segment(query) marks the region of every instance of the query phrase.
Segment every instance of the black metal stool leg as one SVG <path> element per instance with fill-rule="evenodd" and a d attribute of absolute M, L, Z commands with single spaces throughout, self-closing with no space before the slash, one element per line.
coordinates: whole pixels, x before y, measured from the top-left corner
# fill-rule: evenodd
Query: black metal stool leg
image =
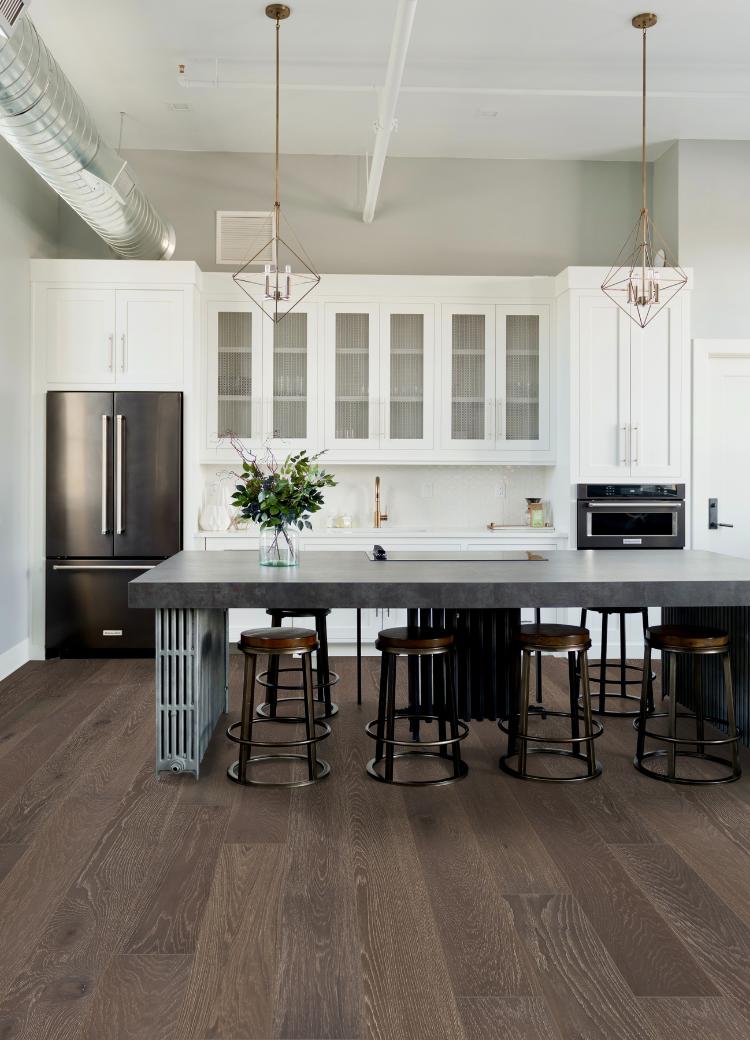
<path fill-rule="evenodd" d="M 650 664 L 650 651 L 649 654 L 648 677 L 648 709 L 651 713 L 655 710 L 654 699 L 653 673 Z M 649 621 L 648 618 L 648 608 L 644 608 L 642 612 L 642 622 L 643 626 L 644 646 L 647 637 Z"/>
<path fill-rule="evenodd" d="M 542 652 L 536 652 L 535 657 L 536 705 L 541 705 L 543 700 L 542 679 Z M 535 608 L 535 624 L 541 624 L 541 608 Z"/>
<path fill-rule="evenodd" d="M 438 739 L 442 741 L 446 740 L 446 725 L 448 718 L 448 713 L 446 684 L 447 676 L 444 661 L 448 655 L 442 655 L 444 660 L 432 659 L 433 681 L 433 713 L 438 716 Z M 448 746 L 441 746 L 438 753 L 443 757 L 448 757 Z"/>
<path fill-rule="evenodd" d="M 571 734 L 574 739 L 578 739 L 579 735 L 578 692 L 578 681 L 576 665 L 576 655 L 574 651 L 570 651 L 568 655 L 569 688 L 570 698 L 571 728 Z M 572 750 L 577 750 L 575 744 Z M 579 669 L 580 667 L 580 654 L 579 656 Z"/>
<path fill-rule="evenodd" d="M 524 650 L 522 656 L 521 685 L 522 697 L 520 713 L 518 739 L 519 743 L 518 764 L 519 772 L 524 776 L 527 768 L 527 739 L 529 720 L 530 680 L 530 663 L 531 655 L 529 651 Z"/>
<path fill-rule="evenodd" d="M 705 745 L 703 742 L 705 735 L 705 726 L 701 662 L 699 655 L 694 655 L 692 668 L 693 694 L 695 701 L 696 729 L 696 737 L 697 739 L 696 750 L 698 754 L 705 754 Z"/>
<path fill-rule="evenodd" d="M 361 608 L 357 608 L 356 613 L 356 648 L 357 660 L 356 664 L 357 676 L 357 704 L 362 705 L 362 613 Z"/>
<path fill-rule="evenodd" d="M 322 615 L 318 620 L 317 624 L 319 648 L 317 652 L 317 658 L 318 700 L 324 702 L 326 715 L 331 715 L 330 664 L 329 660 L 326 616 Z"/>
<path fill-rule="evenodd" d="M 651 647 L 647 641 L 644 651 L 642 685 L 640 705 L 640 711 L 637 721 L 637 740 L 636 763 L 640 764 L 643 758 L 645 749 L 645 732 L 649 707 L 649 699 L 652 695 L 651 670 Z"/>
<path fill-rule="evenodd" d="M 383 654 L 381 658 L 379 693 L 376 739 L 375 762 L 379 762 L 383 756 L 383 740 L 385 733 L 385 724 L 387 708 L 388 672 L 388 655 Z"/>
<path fill-rule="evenodd" d="M 676 695 L 677 661 L 674 654 L 671 653 L 669 663 L 669 723 L 668 734 L 674 741 L 677 736 L 677 700 Z M 668 749 L 668 774 L 673 780 L 676 775 L 676 743 L 670 742 Z M 664 667 L 665 652 L 662 651 L 662 662 Z"/>
<path fill-rule="evenodd" d="M 607 649 L 608 627 L 608 615 L 605 611 L 602 615 L 601 646 L 600 669 L 599 696 L 599 711 L 603 714 L 606 710 L 606 690 L 607 668 Z"/>
<path fill-rule="evenodd" d="M 626 615 L 621 612 L 619 621 L 620 639 L 620 694 L 622 698 L 626 698 L 627 694 L 627 677 L 626 673 L 627 663 L 626 621 Z"/>
<path fill-rule="evenodd" d="M 306 735 L 308 742 L 307 747 L 308 773 L 310 781 L 314 781 L 317 776 L 317 753 L 315 739 L 315 704 L 312 665 L 312 656 L 309 652 L 302 655 L 302 674 Z"/>
<path fill-rule="evenodd" d="M 279 678 L 280 658 L 277 656 L 270 656 L 268 664 L 268 677 L 269 685 L 267 694 L 268 716 L 275 719 L 277 715 L 278 686 Z M 280 612 L 275 612 L 271 614 L 271 623 L 274 628 L 282 627 L 282 616 Z"/>
<path fill-rule="evenodd" d="M 457 708 L 457 696 L 455 678 L 455 653 L 444 655 L 445 666 L 446 693 L 448 712 L 450 722 L 451 750 L 453 762 L 453 774 L 456 779 L 462 775 Z"/>
<path fill-rule="evenodd" d="M 724 678 L 728 737 L 733 738 L 730 747 L 733 776 L 739 777 L 741 773 L 739 760 L 738 737 L 736 723 L 734 703 L 733 681 L 729 651 L 722 656 Z"/>
<path fill-rule="evenodd" d="M 386 737 L 387 741 L 385 751 L 385 779 L 387 783 L 392 783 L 393 779 L 394 757 L 395 750 L 393 742 L 395 735 L 395 724 L 396 710 L 395 705 L 396 683 L 397 676 L 396 671 L 397 658 L 395 654 L 386 654 L 383 659 L 388 661 L 388 678 L 386 700 Z"/>
<path fill-rule="evenodd" d="M 584 650 L 579 653 L 579 670 L 581 677 L 581 690 L 583 699 L 584 735 L 587 739 L 586 744 L 586 755 L 588 767 L 588 776 L 592 777 L 596 775 L 597 770 L 593 737 L 594 731 L 592 713 L 588 665 L 588 652 Z"/>
<path fill-rule="evenodd" d="M 252 738 L 253 714 L 254 708 L 255 681 L 257 666 L 257 658 L 253 655 L 245 654 L 244 666 L 243 695 L 241 721 L 241 739 L 247 743 L 240 744 L 238 774 L 240 781 L 244 783 L 246 779 L 247 762 L 250 754 L 250 742 Z"/>

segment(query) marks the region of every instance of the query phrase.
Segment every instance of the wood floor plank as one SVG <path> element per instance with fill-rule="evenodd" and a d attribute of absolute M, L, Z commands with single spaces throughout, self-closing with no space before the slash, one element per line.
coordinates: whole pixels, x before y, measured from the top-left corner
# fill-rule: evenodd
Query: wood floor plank
<path fill-rule="evenodd" d="M 750 976 L 747 969 L 750 964 L 750 931 L 695 871 L 691 869 L 671 846 L 624 846 L 614 847 L 626 869 L 662 913 L 668 916 L 673 928 L 713 982 L 718 991 L 728 997 L 750 1001 Z"/>
<path fill-rule="evenodd" d="M 150 898 L 146 902 L 120 951 L 127 954 L 192 954 L 208 897 L 221 844 L 227 824 L 228 812 L 220 807 L 202 807 L 180 806 L 175 810 L 173 824 L 178 827 L 181 835 L 174 847 L 166 870 L 158 879 Z"/>
<path fill-rule="evenodd" d="M 458 1005 L 467 1040 L 560 1040 L 561 1036 L 544 1000 L 540 998 L 508 997 L 481 997 L 477 998 L 459 998 Z"/>
<path fill-rule="evenodd" d="M 97 690 L 111 691 L 66 738 L 58 735 L 58 747 L 35 771 L 24 786 L 0 808 L 0 843 L 27 844 L 43 821 L 54 811 L 59 797 L 80 791 L 98 794 L 102 770 L 123 759 L 121 740 L 126 727 L 132 726 L 133 718 L 141 733 L 148 706 L 138 687 L 135 706 L 131 699 L 133 688 L 96 687 Z M 132 777 L 132 761 L 126 757 L 126 767 Z"/>
<path fill-rule="evenodd" d="M 105 1037 L 120 1040 L 176 1040 L 183 1037 L 176 1028 L 184 991 L 190 972 L 192 956 L 153 955 L 133 955 L 119 956 L 113 959 L 97 989 L 90 1014 L 80 1034 L 80 1040 L 101 1040 Z"/>
<path fill-rule="evenodd" d="M 635 1003 L 631 992 L 587 918 L 577 900 L 571 896 L 508 896 L 514 911 L 516 928 L 526 946 L 537 973 L 546 1002 L 564 1040 L 653 1040 L 653 1033 L 644 1014 Z"/>
<path fill-rule="evenodd" d="M 496 889 L 491 869 L 484 859 L 462 807 L 456 786 L 451 789 L 415 789 L 406 796 L 407 812 L 432 910 L 441 938 L 454 992 L 457 996 L 525 996 L 536 992 L 534 977 L 514 930 L 511 909 Z"/>
<path fill-rule="evenodd" d="M 279 918 L 286 882 L 286 863 L 277 845 L 248 845 L 225 844 L 221 851 L 196 946 L 190 979 L 184 997 L 177 1035 L 183 1037 L 233 1038 L 238 1036 L 263 1040 L 273 1035 L 273 997 L 279 965 Z"/>
<path fill-rule="evenodd" d="M 363 720 L 343 719 L 337 723 L 340 781 L 347 793 L 344 805 L 352 859 L 352 880 L 356 897 L 359 944 L 357 960 L 366 1010 L 363 1034 L 370 1040 L 389 1040 L 396 1037 L 408 1037 L 412 1040 L 461 1040 L 464 1036 L 439 930 L 433 912 L 411 828 L 406 818 L 404 793 L 399 789 L 376 783 L 367 776 L 364 768 L 372 744 L 362 733 Z"/>
<path fill-rule="evenodd" d="M 750 1034 L 750 1026 L 746 1010 L 726 998 L 639 998 L 638 1003 L 643 1013 L 652 1025 L 656 1040 L 682 1040 L 693 1035 L 703 1040 L 745 1040 Z"/>
<path fill-rule="evenodd" d="M 231 805 L 228 827 L 225 839 L 226 843 L 243 844 L 282 845 L 287 841 L 291 792 L 287 790 L 270 789 L 263 791 L 235 789 L 235 795 Z"/>
<path fill-rule="evenodd" d="M 7 875 L 24 852 L 26 847 L 19 845 L 0 845 L 0 882 Z"/>

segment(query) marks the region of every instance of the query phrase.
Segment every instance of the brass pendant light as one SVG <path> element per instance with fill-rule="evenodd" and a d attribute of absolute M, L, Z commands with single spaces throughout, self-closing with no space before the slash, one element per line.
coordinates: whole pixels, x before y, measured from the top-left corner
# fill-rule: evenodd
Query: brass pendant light
<path fill-rule="evenodd" d="M 687 277 L 671 256 L 667 247 L 659 238 L 649 215 L 647 189 L 646 130 L 646 78 L 647 30 L 657 24 L 657 15 L 645 12 L 632 18 L 632 26 L 642 32 L 642 136 L 641 177 L 642 199 L 641 211 L 637 222 L 601 287 L 604 293 L 616 303 L 640 327 L 644 328 L 687 283 Z"/>
<path fill-rule="evenodd" d="M 286 4 L 269 4 L 265 10 L 266 16 L 275 21 L 276 37 L 275 128 L 275 181 L 273 223 L 273 237 L 234 274 L 233 280 L 275 323 L 279 322 L 299 304 L 321 281 L 299 243 L 295 250 L 281 236 L 280 175 L 280 51 L 279 43 L 280 23 L 291 15 L 291 10 Z"/>

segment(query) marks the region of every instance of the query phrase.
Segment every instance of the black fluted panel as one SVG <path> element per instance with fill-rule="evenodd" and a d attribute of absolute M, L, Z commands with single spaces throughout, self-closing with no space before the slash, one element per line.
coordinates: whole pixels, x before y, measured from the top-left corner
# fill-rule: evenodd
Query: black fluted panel
<path fill-rule="evenodd" d="M 445 628 L 456 635 L 456 681 L 459 715 L 464 721 L 505 718 L 517 712 L 520 677 L 520 656 L 513 643 L 520 624 L 520 609 L 470 610 L 428 609 L 408 610 L 408 624 Z M 431 714 L 436 677 L 441 673 L 433 669 L 434 659 L 430 657 L 411 658 L 409 665 L 410 701 L 418 704 L 425 714 Z"/>
<path fill-rule="evenodd" d="M 664 608 L 662 614 L 664 624 L 691 624 L 704 625 L 729 631 L 731 639 L 730 656 L 733 678 L 736 721 L 742 733 L 742 742 L 750 747 L 750 607 Z M 726 711 L 723 680 L 720 657 L 716 655 L 703 660 L 703 678 L 706 713 L 724 719 Z M 678 701 L 690 709 L 694 707 L 690 683 L 689 662 L 679 658 L 677 675 Z"/>

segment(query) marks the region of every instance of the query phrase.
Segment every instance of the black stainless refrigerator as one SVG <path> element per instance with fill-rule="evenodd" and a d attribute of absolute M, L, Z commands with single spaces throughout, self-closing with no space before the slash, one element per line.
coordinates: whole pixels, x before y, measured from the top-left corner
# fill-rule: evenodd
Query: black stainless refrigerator
<path fill-rule="evenodd" d="M 46 656 L 83 656 L 154 653 L 154 619 L 151 611 L 131 610 L 127 604 L 127 585 L 134 577 L 180 550 L 182 514 L 182 394 L 172 392 L 82 392 L 64 391 L 47 393 L 46 462 Z"/>

